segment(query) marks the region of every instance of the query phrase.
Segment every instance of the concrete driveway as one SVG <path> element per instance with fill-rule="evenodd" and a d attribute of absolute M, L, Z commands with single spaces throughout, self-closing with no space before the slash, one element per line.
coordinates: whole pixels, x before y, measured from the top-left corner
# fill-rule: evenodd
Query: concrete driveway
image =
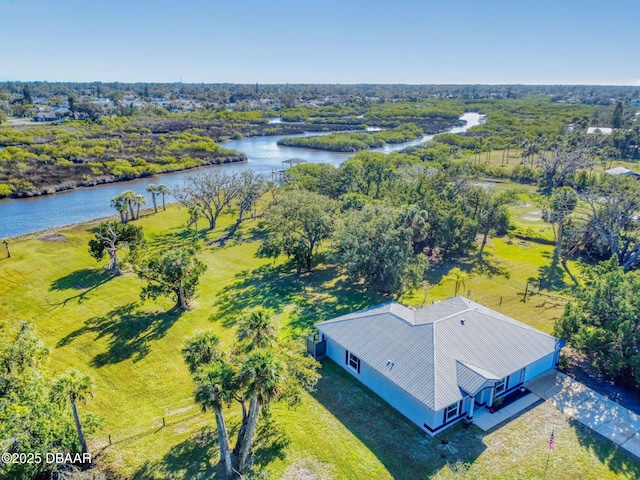
<path fill-rule="evenodd" d="M 550 371 L 524 384 L 531 392 L 548 401 L 565 414 L 579 421 L 588 427 L 604 436 L 640 459 L 640 416 L 632 412 L 580 383 L 557 371 Z"/>

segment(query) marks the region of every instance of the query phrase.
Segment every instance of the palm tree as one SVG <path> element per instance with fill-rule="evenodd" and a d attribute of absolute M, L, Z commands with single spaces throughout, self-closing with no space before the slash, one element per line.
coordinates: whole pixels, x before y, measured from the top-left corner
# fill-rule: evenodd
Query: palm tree
<path fill-rule="evenodd" d="M 136 210 L 137 214 L 136 215 L 136 219 L 139 219 L 141 206 L 146 204 L 147 202 L 146 198 L 142 195 L 137 194 L 132 198 L 132 203 L 136 205 Z"/>
<path fill-rule="evenodd" d="M 229 445 L 229 438 L 227 429 L 222 410 L 224 404 L 229 403 L 232 398 L 230 392 L 234 392 L 235 377 L 235 373 L 232 367 L 226 363 L 221 361 L 206 365 L 199 369 L 194 378 L 196 383 L 195 398 L 196 402 L 200 404 L 203 411 L 209 408 L 215 411 L 220 453 L 220 460 L 225 465 L 226 478 L 229 479 L 233 476 L 233 467 Z"/>
<path fill-rule="evenodd" d="M 163 211 L 166 211 L 165 196 L 166 195 L 171 193 L 171 191 L 167 185 L 163 184 L 161 184 L 157 186 L 158 192 L 162 195 L 162 199 Z"/>
<path fill-rule="evenodd" d="M 238 466 L 240 473 L 245 472 L 253 438 L 261 409 L 277 397 L 280 391 L 281 381 L 284 374 L 284 368 L 282 364 L 273 353 L 268 351 L 257 350 L 250 353 L 240 368 L 240 379 L 246 385 L 245 398 L 250 400 L 246 429 L 240 451 Z"/>
<path fill-rule="evenodd" d="M 444 277 L 444 280 L 454 281 L 455 289 L 454 296 L 458 296 L 458 291 L 460 287 L 466 288 L 466 281 L 468 278 L 468 273 L 461 271 L 459 267 L 455 267 L 450 270 L 448 275 Z"/>
<path fill-rule="evenodd" d="M 126 199 L 125 199 L 122 194 L 111 199 L 111 206 L 119 212 L 122 223 L 128 223 L 128 203 Z"/>
<path fill-rule="evenodd" d="M 191 373 L 195 373 L 201 366 L 210 364 L 215 361 L 221 359 L 220 344 L 220 338 L 214 333 L 210 331 L 197 331 L 194 336 L 188 338 L 186 346 L 183 348 L 182 353 Z"/>
<path fill-rule="evenodd" d="M 260 306 L 247 312 L 239 319 L 237 335 L 238 340 L 243 347 L 245 352 L 249 353 L 255 350 L 262 350 L 275 344 L 277 338 L 277 334 L 274 322 L 273 311 Z M 241 403 L 243 415 L 241 426 L 238 432 L 236 443 L 233 451 L 234 455 L 239 455 L 246 440 L 246 436 L 250 414 L 246 409 L 246 399 L 242 399 Z"/>
<path fill-rule="evenodd" d="M 189 338 L 182 352 L 189 369 L 193 375 L 196 383 L 195 398 L 204 411 L 209 408 L 215 411 L 220 449 L 220 461 L 224 463 L 228 479 L 232 474 L 232 464 L 228 434 L 222 410 L 223 405 L 234 399 L 237 382 L 235 373 L 231 365 L 225 361 L 225 358 L 220 349 L 220 339 L 215 333 L 208 331 L 198 331 L 194 336 Z"/>
<path fill-rule="evenodd" d="M 130 191 L 125 191 L 121 193 L 120 197 L 125 201 L 130 211 L 132 221 L 133 220 L 135 220 L 136 216 L 135 218 L 133 207 L 133 202 L 134 202 L 137 195 L 134 191 L 128 190 Z"/>
<path fill-rule="evenodd" d="M 157 206 L 157 202 L 156 197 L 159 193 L 158 186 L 154 184 L 151 184 L 146 187 L 146 191 L 150 193 L 151 193 L 154 208 L 154 212 L 157 213 L 158 211 Z"/>
<path fill-rule="evenodd" d="M 76 369 L 72 369 L 63 374 L 54 384 L 51 391 L 52 400 L 56 402 L 70 402 L 72 409 L 79 440 L 82 448 L 82 453 L 88 453 L 87 443 L 83 432 L 77 408 L 77 402 L 80 401 L 86 402 L 89 396 L 94 396 L 91 392 L 91 380 L 89 376 Z"/>
<path fill-rule="evenodd" d="M 256 307 L 243 315 L 239 321 L 237 334 L 238 340 L 246 345 L 246 351 L 249 352 L 255 349 L 263 349 L 272 345 L 276 342 L 277 335 L 272 311 L 263 307 Z"/>
<path fill-rule="evenodd" d="M 189 218 L 188 227 L 194 224 L 195 230 L 195 238 L 198 239 L 198 221 L 203 215 L 202 210 L 199 206 L 195 205 L 190 205 L 188 208 Z"/>

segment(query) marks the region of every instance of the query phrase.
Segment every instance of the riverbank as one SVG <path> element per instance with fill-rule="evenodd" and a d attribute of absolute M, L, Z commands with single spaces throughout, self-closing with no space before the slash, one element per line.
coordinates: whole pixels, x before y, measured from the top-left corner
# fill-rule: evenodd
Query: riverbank
<path fill-rule="evenodd" d="M 266 119 L 244 121 L 203 119 L 198 117 L 170 118 L 148 118 L 108 117 L 96 122 L 68 122 L 49 124 L 8 125 L 0 128 L 0 198 L 29 198 L 86 187 L 129 181 L 167 173 L 186 171 L 198 167 L 247 162 L 245 152 L 224 148 L 227 142 L 260 137 L 348 132 L 365 129 L 366 125 L 356 118 L 313 118 L 306 122 L 270 122 Z M 384 141 L 375 141 L 362 148 L 324 149 L 329 151 L 352 152 L 365 148 L 376 148 L 388 143 L 399 143 L 419 137 L 418 133 L 392 136 L 388 131 L 372 134 L 379 137 L 391 137 Z M 417 119 L 424 132 L 447 130 L 460 122 L 439 118 Z M 406 130 L 411 118 L 392 119 L 376 118 L 372 125 L 385 129 Z"/>
<path fill-rule="evenodd" d="M 0 238 L 14 238 L 28 233 L 113 215 L 114 211 L 110 206 L 111 199 L 125 190 L 131 190 L 148 198 L 147 186 L 151 184 L 165 184 L 171 189 L 183 184 L 187 177 L 192 174 L 193 169 L 137 178 L 133 180 L 101 184 L 94 186 L 69 189 L 54 194 L 14 199 L 8 198 L 0 199 Z M 277 145 L 277 140 L 285 135 L 248 137 L 226 141 L 218 147 L 243 153 L 247 161 L 224 164 L 223 168 L 230 173 L 234 173 L 249 169 L 269 176 L 285 168 L 284 161 L 296 157 L 311 163 L 323 163 L 338 166 L 348 159 L 353 153 L 331 152 L 282 146 Z M 478 124 L 479 113 L 466 113 L 456 122 L 459 126 L 450 129 L 449 133 L 461 133 Z M 430 134 L 410 142 L 395 144 L 386 144 L 381 148 L 373 151 L 387 153 L 402 150 L 410 146 L 419 144 L 432 139 Z M 217 164 L 198 168 L 209 169 L 221 168 Z M 322 133 L 303 133 L 299 136 L 322 135 Z M 168 196 L 168 202 L 173 200 Z"/>
<path fill-rule="evenodd" d="M 182 168 L 162 170 L 152 172 L 144 171 L 138 174 L 131 174 L 118 177 L 114 175 L 104 175 L 78 180 L 80 181 L 69 180 L 59 184 L 49 185 L 39 188 L 10 195 L 7 197 L 16 199 L 43 196 L 73 190 L 77 188 L 88 188 L 101 185 L 112 184 L 140 179 L 152 178 L 153 176 L 165 173 L 183 172 L 209 166 L 218 166 L 232 164 L 247 163 L 247 158 L 244 154 L 233 157 L 228 157 L 223 161 L 217 161 L 214 159 L 198 164 L 186 166 Z"/>

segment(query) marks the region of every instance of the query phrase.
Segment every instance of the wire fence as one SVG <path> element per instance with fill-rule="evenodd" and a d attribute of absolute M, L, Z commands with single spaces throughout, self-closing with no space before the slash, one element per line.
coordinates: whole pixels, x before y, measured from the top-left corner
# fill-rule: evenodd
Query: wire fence
<path fill-rule="evenodd" d="M 92 439 L 92 443 L 95 449 L 104 450 L 110 446 L 128 442 L 132 442 L 160 432 L 166 428 L 176 426 L 187 423 L 199 417 L 204 420 L 205 413 L 201 411 L 197 405 L 188 405 L 188 406 L 167 410 L 164 416 L 154 418 L 147 422 L 137 424 L 127 429 L 106 428 L 94 435 Z"/>
<path fill-rule="evenodd" d="M 526 282 L 514 283 L 505 288 L 475 293 L 471 290 L 466 290 L 466 297 L 478 303 L 480 303 L 490 308 L 494 308 L 502 306 L 512 306 L 512 307 L 537 301 L 537 306 L 549 308 L 563 308 L 570 298 L 551 291 L 547 288 L 550 282 L 542 278 L 530 279 Z"/>

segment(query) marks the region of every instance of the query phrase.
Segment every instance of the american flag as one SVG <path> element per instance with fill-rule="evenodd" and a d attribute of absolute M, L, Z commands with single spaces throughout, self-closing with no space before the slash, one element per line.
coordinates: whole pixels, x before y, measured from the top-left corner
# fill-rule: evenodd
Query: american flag
<path fill-rule="evenodd" d="M 554 450 L 555 450 L 554 430 L 553 429 L 549 440 L 549 450 L 553 451 Z"/>

